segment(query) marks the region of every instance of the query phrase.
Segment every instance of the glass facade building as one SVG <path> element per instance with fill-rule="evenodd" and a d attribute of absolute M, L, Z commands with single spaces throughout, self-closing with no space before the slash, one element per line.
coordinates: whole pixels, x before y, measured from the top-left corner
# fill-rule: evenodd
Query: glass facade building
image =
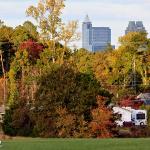
<path fill-rule="evenodd" d="M 143 22 L 141 21 L 129 21 L 128 27 L 126 28 L 125 33 L 126 34 L 128 34 L 130 32 L 146 32 L 144 25 L 143 27 Z"/>
<path fill-rule="evenodd" d="M 111 29 L 108 27 L 92 27 L 92 24 L 89 19 L 88 15 L 87 15 L 82 25 L 82 47 L 89 50 L 89 51 L 93 51 L 93 52 L 101 50 L 103 50 L 108 46 L 106 45 L 111 44 Z"/>

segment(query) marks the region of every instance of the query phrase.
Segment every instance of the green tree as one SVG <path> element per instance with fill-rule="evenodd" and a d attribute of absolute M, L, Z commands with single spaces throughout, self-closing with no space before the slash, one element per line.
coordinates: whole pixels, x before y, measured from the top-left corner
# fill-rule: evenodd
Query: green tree
<path fill-rule="evenodd" d="M 23 24 L 23 27 L 25 27 L 27 31 L 31 34 L 34 39 L 35 40 L 39 40 L 39 32 L 38 34 L 37 28 L 33 23 L 29 21 L 25 21 Z"/>
<path fill-rule="evenodd" d="M 74 61 L 73 62 L 77 68 L 79 72 L 87 74 L 93 74 L 93 66 L 92 66 L 94 58 L 94 54 L 86 50 L 81 48 L 82 49 L 79 49 L 73 52 L 75 53 L 72 54 L 72 58 L 71 56 L 70 61 Z"/>
<path fill-rule="evenodd" d="M 142 82 L 141 82 L 143 84 L 148 84 L 147 81 L 148 81 L 147 76 L 147 66 L 149 62 L 149 60 L 147 59 L 141 59 L 144 58 L 144 54 L 147 55 L 148 55 L 149 49 L 149 39 L 147 38 L 147 34 L 142 32 L 132 32 L 134 33 L 130 33 L 122 37 L 121 37 L 119 41 L 120 41 L 121 45 L 118 49 L 118 53 L 120 53 L 120 58 L 118 57 L 120 61 L 121 59 L 123 60 L 119 63 L 122 64 L 123 64 L 123 66 L 121 70 L 125 70 L 122 72 L 125 72 L 129 74 L 129 75 L 132 74 L 132 83 L 133 82 L 138 82 L 137 83 L 134 84 L 139 84 L 141 83 L 139 82 L 136 81 L 141 81 L 140 80 L 141 77 Z M 147 47 L 141 56 L 141 47 L 145 46 Z M 136 76 L 137 76 L 136 78 L 137 79 L 133 79 L 133 75 Z M 138 78 L 138 74 L 139 74 L 139 78 Z M 127 63 L 124 63 L 125 62 Z M 125 76 L 125 73 L 124 74 Z M 126 76 L 127 78 L 127 75 Z"/>
<path fill-rule="evenodd" d="M 14 31 L 12 27 L 5 26 L 1 26 L 3 27 L 0 27 L 0 41 L 4 41 L 11 42 L 11 38 Z"/>
<path fill-rule="evenodd" d="M 8 102 L 9 106 L 13 105 L 17 102 L 17 98 L 18 100 L 19 96 L 23 96 L 22 97 L 25 95 L 24 90 L 24 86 L 23 86 L 24 84 L 26 72 L 28 74 L 30 62 L 29 64 L 28 53 L 25 49 L 24 51 L 20 50 L 15 53 L 15 57 L 13 61 L 11 63 L 10 69 L 8 73 L 9 85 L 9 93 Z M 19 91 L 18 87 L 19 87 L 18 83 L 22 84 L 22 86 L 20 85 L 22 88 L 22 92 L 19 93 Z"/>
<path fill-rule="evenodd" d="M 30 34 L 30 31 L 25 27 L 20 25 L 18 26 L 14 29 L 14 30 L 13 34 L 11 38 L 11 40 L 15 47 L 17 49 L 20 44 L 25 41 L 30 40 L 28 39 L 38 40 L 36 39 L 35 39 L 34 34 L 33 36 L 31 32 Z"/>
<path fill-rule="evenodd" d="M 73 129 L 75 126 L 74 133 L 76 135 L 82 132 L 82 137 L 85 133 L 85 131 L 83 135 L 83 130 L 84 124 L 80 124 L 78 119 L 83 117 L 83 122 L 87 122 L 91 120 L 91 116 L 90 112 L 92 107 L 93 108 L 95 104 L 96 106 L 96 97 L 98 94 L 101 95 L 105 95 L 109 98 L 110 94 L 101 88 L 99 82 L 97 82 L 95 78 L 90 75 L 82 73 L 79 73 L 75 68 L 74 70 L 71 66 L 65 65 L 64 65 L 60 67 L 57 67 L 48 74 L 41 77 L 41 79 L 39 82 L 39 89 L 37 90 L 35 103 L 34 104 L 34 109 L 33 116 L 35 116 L 35 130 L 38 134 L 42 136 L 46 135 L 51 137 L 56 136 L 60 136 L 59 132 L 60 133 L 64 133 L 62 135 L 68 136 L 73 136 L 71 132 L 70 135 L 68 135 L 63 132 L 69 133 L 68 132 L 72 131 L 68 129 L 69 130 L 64 131 L 64 128 L 70 125 L 66 124 L 62 125 L 62 123 L 63 122 L 61 122 L 64 116 L 62 115 L 57 116 L 58 114 L 58 108 L 65 108 L 65 110 L 62 109 L 62 113 L 66 113 L 66 117 L 68 118 L 65 119 L 71 119 L 69 115 L 67 115 L 67 114 L 71 114 L 74 119 L 75 116 L 75 123 L 73 123 Z M 44 124 L 40 124 L 43 122 L 48 122 Z M 57 122 L 58 128 L 56 128 L 56 124 Z M 64 121 L 63 123 L 66 122 L 66 123 L 69 121 Z M 63 127 L 60 129 L 59 127 Z"/>

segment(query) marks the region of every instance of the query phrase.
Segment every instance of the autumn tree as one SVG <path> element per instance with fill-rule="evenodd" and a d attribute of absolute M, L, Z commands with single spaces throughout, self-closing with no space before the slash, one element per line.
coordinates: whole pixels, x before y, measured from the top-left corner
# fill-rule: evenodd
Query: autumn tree
<path fill-rule="evenodd" d="M 7 72 L 9 69 L 10 61 L 12 58 L 14 54 L 14 51 L 12 47 L 13 43 L 12 45 L 11 39 L 13 32 L 14 31 L 12 27 L 10 27 L 3 25 L 4 26 L 0 27 L 0 48 L 3 54 L 3 57 L 4 67 Z"/>
<path fill-rule="evenodd" d="M 83 122 L 89 122 L 91 119 L 91 112 L 90 114 L 91 109 L 95 104 L 96 106 L 96 97 L 98 94 L 101 95 L 106 95 L 107 97 L 111 96 L 110 94 L 101 88 L 99 82 L 97 82 L 95 78 L 90 75 L 78 72 L 76 69 L 66 64 L 67 65 L 65 65 L 61 67 L 55 66 L 55 67 L 49 74 L 42 76 L 40 80 L 39 81 L 39 89 L 37 90 L 36 97 L 34 104 L 35 109 L 34 110 L 35 122 L 36 122 L 35 126 L 35 130 L 40 134 L 38 135 L 48 134 L 53 137 L 54 135 L 58 137 L 57 133 L 59 132 L 62 133 L 62 136 L 69 136 L 79 135 L 83 137 L 87 130 L 86 131 L 87 125 Z M 73 123 L 72 127 L 75 127 L 74 132 L 75 133 L 71 132 L 71 128 L 65 129 L 64 130 L 65 125 L 67 128 L 70 119 L 75 122 Z M 58 114 L 58 108 L 65 108 L 65 110 L 61 109 L 62 113 L 66 113 L 63 115 L 59 115 L 59 117 L 57 116 Z M 50 123 L 49 124 L 41 126 L 43 125 L 40 123 L 45 122 L 45 121 Z M 55 123 L 57 123 L 58 127 L 61 125 L 61 128 L 57 129 Z M 62 120 L 66 118 L 65 117 L 66 116 L 68 121 Z M 67 133 L 70 133 L 70 135 L 67 135 Z M 38 130 L 38 127 L 42 127 L 40 128 Z M 63 123 L 59 122 L 63 121 Z M 71 114 L 71 116 L 68 115 Z"/>
<path fill-rule="evenodd" d="M 76 41 L 80 39 L 80 33 L 77 32 L 78 24 L 78 22 L 76 21 L 69 21 L 71 22 L 67 22 L 69 23 L 65 25 L 64 23 L 61 27 L 60 37 L 59 35 L 59 37 L 61 42 L 63 43 L 64 47 L 65 48 L 63 48 L 61 53 L 62 53 L 60 57 L 60 63 L 62 64 L 64 60 L 64 56 L 66 51 L 67 51 L 67 47 L 70 45 L 67 45 L 71 43 L 70 42 Z"/>
<path fill-rule="evenodd" d="M 4 26 L 3 25 L 0 29 L 0 41 L 7 41 L 11 42 L 11 38 L 14 31 L 12 27 Z"/>
<path fill-rule="evenodd" d="M 21 43 L 26 41 L 30 39 L 37 40 L 35 38 L 26 27 L 20 25 L 18 26 L 14 29 L 14 30 L 13 34 L 11 38 L 11 40 L 16 50 L 16 52 L 18 48 Z"/>
<path fill-rule="evenodd" d="M 37 7 L 33 6 L 30 6 L 27 10 L 27 15 L 32 17 L 36 20 L 41 31 L 41 35 L 43 39 L 49 43 L 50 42 L 49 48 L 51 48 L 53 52 L 53 62 L 55 62 L 55 57 L 56 49 L 55 44 L 56 44 L 58 40 L 59 30 L 60 32 L 60 27 L 62 23 L 60 16 L 64 7 L 65 7 L 64 2 L 64 0 L 39 0 Z"/>
<path fill-rule="evenodd" d="M 115 56 L 115 51 L 104 51 L 100 52 L 97 52 L 93 57 L 93 67 L 92 65 L 93 71 L 96 77 L 101 83 L 105 88 L 109 85 L 112 85 L 114 81 L 112 80 L 115 79 L 116 74 L 113 75 L 113 72 L 115 68 L 113 66 L 114 62 L 118 61 L 116 60 L 114 56 Z"/>
<path fill-rule="evenodd" d="M 77 49 L 77 50 L 73 52 L 72 57 L 71 56 L 70 61 L 73 61 L 73 64 L 74 62 L 79 72 L 88 74 L 92 74 L 93 76 L 93 66 L 94 54 L 90 52 L 89 51 L 82 48 L 81 49 Z"/>
<path fill-rule="evenodd" d="M 146 33 L 133 32 L 119 38 L 120 45 L 117 49 L 113 51 L 111 50 L 107 51 L 107 50 L 100 52 L 95 53 L 93 61 L 93 70 L 96 77 L 101 83 L 102 85 L 110 91 L 114 93 L 117 97 L 123 95 L 123 90 L 125 95 L 128 90 L 128 93 L 135 93 L 135 86 L 136 84 L 136 90 L 138 90 L 137 87 L 140 87 L 140 85 L 148 85 L 149 79 L 148 75 L 149 69 L 148 70 L 149 58 L 148 60 L 149 54 L 149 40 Z M 145 50 L 141 52 L 141 49 Z"/>
<path fill-rule="evenodd" d="M 147 77 L 148 68 L 146 67 L 149 61 L 147 58 L 149 50 L 149 39 L 147 38 L 147 34 L 143 32 L 132 32 L 120 38 L 119 40 L 121 44 L 121 46 L 117 49 L 119 55 L 119 52 L 122 57 L 117 56 L 119 57 L 118 61 L 122 60 L 123 61 L 119 63 L 122 64 L 123 64 L 121 71 L 122 69 L 122 71 L 127 73 L 127 71 L 130 76 L 131 74 L 131 83 L 136 82 L 135 84 L 145 84 L 144 85 L 148 84 L 148 75 Z M 141 54 L 141 50 L 143 47 L 144 51 L 142 55 Z M 142 80 L 142 82 L 140 83 L 140 77 Z M 146 57 L 146 59 L 142 59 L 145 57 Z M 133 78 L 137 77 L 136 78 L 136 79 Z M 126 77 L 128 77 L 127 75 Z M 129 80 L 128 78 L 127 80 Z M 139 82 L 137 82 L 138 80 Z M 147 48 L 144 48 L 145 47 Z M 124 63 L 125 62 L 127 63 Z"/>
<path fill-rule="evenodd" d="M 44 46 L 43 45 L 36 42 L 37 41 L 30 40 L 28 40 L 20 44 L 19 49 L 22 50 L 27 50 L 28 52 L 28 56 L 30 60 L 34 62 L 39 58 L 40 58 L 40 54 L 43 50 Z"/>
<path fill-rule="evenodd" d="M 67 137 L 71 137 L 75 134 L 74 133 L 76 126 L 75 127 L 76 118 L 75 114 L 71 114 L 65 107 L 63 109 L 60 105 L 60 107 L 56 108 L 56 112 L 57 116 L 55 123 L 55 127 L 57 128 L 57 136 L 59 137 L 63 137 L 63 138 Z"/>
<path fill-rule="evenodd" d="M 39 34 L 37 30 L 37 26 L 35 26 L 32 22 L 28 21 L 25 21 L 23 24 L 23 28 L 24 26 L 27 30 L 32 36 L 34 40 L 39 40 Z"/>
<path fill-rule="evenodd" d="M 107 108 L 106 103 L 106 98 L 101 96 L 98 96 L 97 99 L 97 108 L 93 109 L 92 112 L 92 120 L 90 124 L 89 125 L 91 128 L 91 132 L 92 136 L 100 138 L 105 138 L 112 137 L 112 133 L 111 130 L 113 126 L 114 122 L 112 121 L 113 113 L 111 109 L 109 108 Z"/>
<path fill-rule="evenodd" d="M 19 50 L 15 53 L 15 57 L 14 59 L 11 63 L 10 69 L 8 73 L 9 90 L 8 104 L 9 106 L 14 105 L 17 101 L 17 100 L 19 97 L 20 96 L 24 97 L 25 95 L 28 96 L 24 93 L 25 89 L 24 91 L 24 86 L 23 86 L 24 84 L 26 72 L 28 74 L 30 62 L 29 64 L 28 53 L 26 50 L 22 51 L 23 50 Z M 18 83 L 20 83 L 22 88 L 21 92 L 19 93 Z"/>

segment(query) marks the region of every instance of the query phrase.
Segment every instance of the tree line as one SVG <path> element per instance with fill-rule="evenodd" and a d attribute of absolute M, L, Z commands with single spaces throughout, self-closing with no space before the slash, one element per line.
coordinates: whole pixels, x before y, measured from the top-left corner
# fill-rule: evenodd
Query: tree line
<path fill-rule="evenodd" d="M 7 89 L 7 93 L 6 101 L 2 102 L 8 107 L 4 118 L 3 129 L 6 134 L 14 136 L 56 137 L 112 137 L 117 135 L 117 129 L 115 124 L 116 116 L 114 115 L 110 106 L 111 103 L 118 103 L 125 96 L 149 90 L 150 86 L 150 70 L 149 66 L 150 60 L 150 41 L 145 32 L 133 32 L 119 38 L 120 46 L 114 50 L 110 45 L 102 51 L 93 53 L 81 48 L 80 50 L 76 48 L 72 49 L 68 46 L 71 42 L 79 39 L 80 35 L 77 31 L 78 25 L 78 21 L 71 21 L 67 23 L 63 22 L 61 17 L 62 11 L 65 6 L 64 0 L 44 0 L 38 2 L 37 6 L 31 6 L 26 10 L 27 15 L 35 19 L 36 25 L 29 21 L 24 22 L 23 24 L 14 28 L 6 26 L 4 22 L 0 21 L 0 43 L 2 60 L 0 70 L 1 78 L 5 78 Z"/>

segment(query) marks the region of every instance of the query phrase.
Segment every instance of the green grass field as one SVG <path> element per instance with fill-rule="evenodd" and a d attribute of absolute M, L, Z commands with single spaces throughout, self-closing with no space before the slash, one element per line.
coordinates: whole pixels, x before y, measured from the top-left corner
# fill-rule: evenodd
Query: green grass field
<path fill-rule="evenodd" d="M 149 138 L 147 139 L 29 139 L 21 140 L 3 141 L 2 147 L 1 145 L 0 150 L 150 150 L 150 140 Z"/>

